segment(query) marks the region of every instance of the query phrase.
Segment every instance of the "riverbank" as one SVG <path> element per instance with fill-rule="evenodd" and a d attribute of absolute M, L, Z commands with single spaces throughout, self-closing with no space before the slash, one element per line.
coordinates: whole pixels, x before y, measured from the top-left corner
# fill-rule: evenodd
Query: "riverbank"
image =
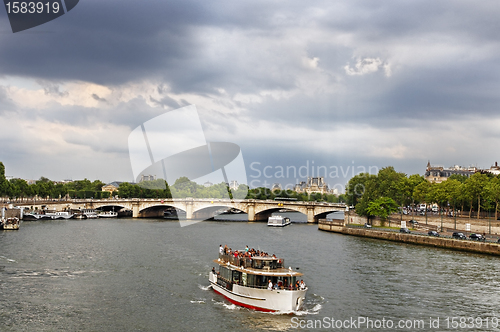
<path fill-rule="evenodd" d="M 452 217 L 443 217 L 441 222 L 441 217 L 438 215 L 429 214 L 428 216 L 421 216 L 403 215 L 403 220 L 407 221 L 407 226 L 409 226 L 408 221 L 413 219 L 419 223 L 419 227 L 430 230 L 436 230 L 440 232 L 451 232 L 456 231 L 485 234 L 492 235 L 490 236 L 500 235 L 500 222 L 493 219 L 462 218 L 458 217 L 456 219 Z M 369 223 L 374 226 L 384 226 L 399 227 L 401 224 L 401 215 L 397 214 L 390 215 L 389 221 L 382 222 L 379 218 L 371 218 Z M 363 225 L 368 222 L 366 217 L 359 216 L 353 213 L 349 214 L 345 213 L 344 221 L 346 225 L 351 224 L 359 224 Z M 467 224 L 470 224 L 470 229 L 467 229 Z"/>
<path fill-rule="evenodd" d="M 345 226 L 343 222 L 329 221 L 325 221 L 323 220 L 318 222 L 318 229 L 324 231 L 339 233 L 347 235 L 372 238 L 377 239 L 392 241 L 410 244 L 422 245 L 470 252 L 500 256 L 500 244 L 492 242 L 482 242 L 467 240 L 458 240 L 450 238 L 440 237 L 434 237 L 421 234 L 409 234 L 386 230 L 368 229 L 366 228 Z"/>

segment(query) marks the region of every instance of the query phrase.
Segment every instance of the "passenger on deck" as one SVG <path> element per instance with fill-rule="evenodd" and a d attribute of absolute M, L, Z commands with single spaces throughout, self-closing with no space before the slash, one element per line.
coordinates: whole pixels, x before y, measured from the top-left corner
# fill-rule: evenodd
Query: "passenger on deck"
<path fill-rule="evenodd" d="M 273 289 L 273 285 L 270 279 L 269 278 L 268 289 L 268 290 L 272 290 Z"/>
<path fill-rule="evenodd" d="M 224 254 L 224 249 L 221 244 L 219 248 L 219 253 L 222 254 Z"/>
<path fill-rule="evenodd" d="M 212 273 L 215 274 L 216 274 L 214 266 L 212 269 Z"/>
<path fill-rule="evenodd" d="M 302 279 L 300 283 L 300 288 L 301 290 L 305 290 L 306 286 L 306 285 Z"/>
<path fill-rule="evenodd" d="M 245 253 L 247 253 L 249 250 L 248 244 L 245 249 Z"/>

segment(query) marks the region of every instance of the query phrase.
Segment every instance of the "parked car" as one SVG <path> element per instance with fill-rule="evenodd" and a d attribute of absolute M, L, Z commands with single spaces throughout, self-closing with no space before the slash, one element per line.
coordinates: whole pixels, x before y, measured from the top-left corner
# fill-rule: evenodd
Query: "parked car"
<path fill-rule="evenodd" d="M 464 240 L 468 238 L 462 233 L 460 232 L 455 232 L 452 234 L 452 238 Z"/>
<path fill-rule="evenodd" d="M 372 228 L 372 226 L 370 224 L 366 223 L 364 225 L 365 228 Z"/>
<path fill-rule="evenodd" d="M 400 228 L 400 231 L 398 232 L 403 233 L 410 233 L 410 230 L 407 228 Z"/>
<path fill-rule="evenodd" d="M 480 234 L 472 233 L 469 235 L 469 239 L 477 241 L 485 241 L 485 237 L 484 237 Z"/>
<path fill-rule="evenodd" d="M 431 230 L 431 231 L 428 232 L 428 235 L 431 236 L 439 237 L 440 236 L 438 232 L 436 231 Z"/>
<path fill-rule="evenodd" d="M 415 220 L 409 220 L 409 223 L 413 225 L 414 226 L 418 225 L 418 222 Z"/>

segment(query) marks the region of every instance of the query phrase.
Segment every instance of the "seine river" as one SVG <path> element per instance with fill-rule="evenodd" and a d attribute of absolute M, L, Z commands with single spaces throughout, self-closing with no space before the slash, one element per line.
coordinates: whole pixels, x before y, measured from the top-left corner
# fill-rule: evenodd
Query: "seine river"
<path fill-rule="evenodd" d="M 0 231 L 0 331 L 272 331 L 315 330 L 312 324 L 330 331 L 329 324 L 343 324 L 344 330 L 387 331 L 391 322 L 394 330 L 401 321 L 406 331 L 491 331 L 500 330 L 500 311 L 499 282 L 500 258 L 347 236 L 319 231 L 316 226 L 296 223 L 283 229 L 268 228 L 265 223 L 230 222 L 224 221 L 201 222 L 187 227 L 180 227 L 178 222 L 152 219 L 81 220 L 24 222 L 19 231 Z M 304 310 L 293 315 L 283 315 L 255 312 L 232 305 L 209 289 L 207 277 L 221 244 L 226 244 L 234 249 L 248 246 L 284 257 L 287 265 L 300 268 L 309 289 Z M 359 325 L 359 319 L 371 320 L 373 325 Z M 425 324 L 418 328 L 414 326 L 419 320 Z"/>

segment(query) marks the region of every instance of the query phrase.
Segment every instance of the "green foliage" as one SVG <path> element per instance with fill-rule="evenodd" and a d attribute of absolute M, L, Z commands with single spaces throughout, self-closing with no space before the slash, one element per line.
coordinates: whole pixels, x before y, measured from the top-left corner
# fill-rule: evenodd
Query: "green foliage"
<path fill-rule="evenodd" d="M 368 203 L 367 214 L 373 216 L 379 216 L 382 220 L 386 220 L 389 215 L 394 212 L 398 211 L 398 206 L 395 201 L 391 198 L 387 197 L 380 197 Z"/>
<path fill-rule="evenodd" d="M 462 184 L 466 182 L 466 181 L 469 177 L 465 175 L 456 174 L 452 174 L 448 179 L 449 180 L 451 179 L 456 180 L 462 183 Z"/>

